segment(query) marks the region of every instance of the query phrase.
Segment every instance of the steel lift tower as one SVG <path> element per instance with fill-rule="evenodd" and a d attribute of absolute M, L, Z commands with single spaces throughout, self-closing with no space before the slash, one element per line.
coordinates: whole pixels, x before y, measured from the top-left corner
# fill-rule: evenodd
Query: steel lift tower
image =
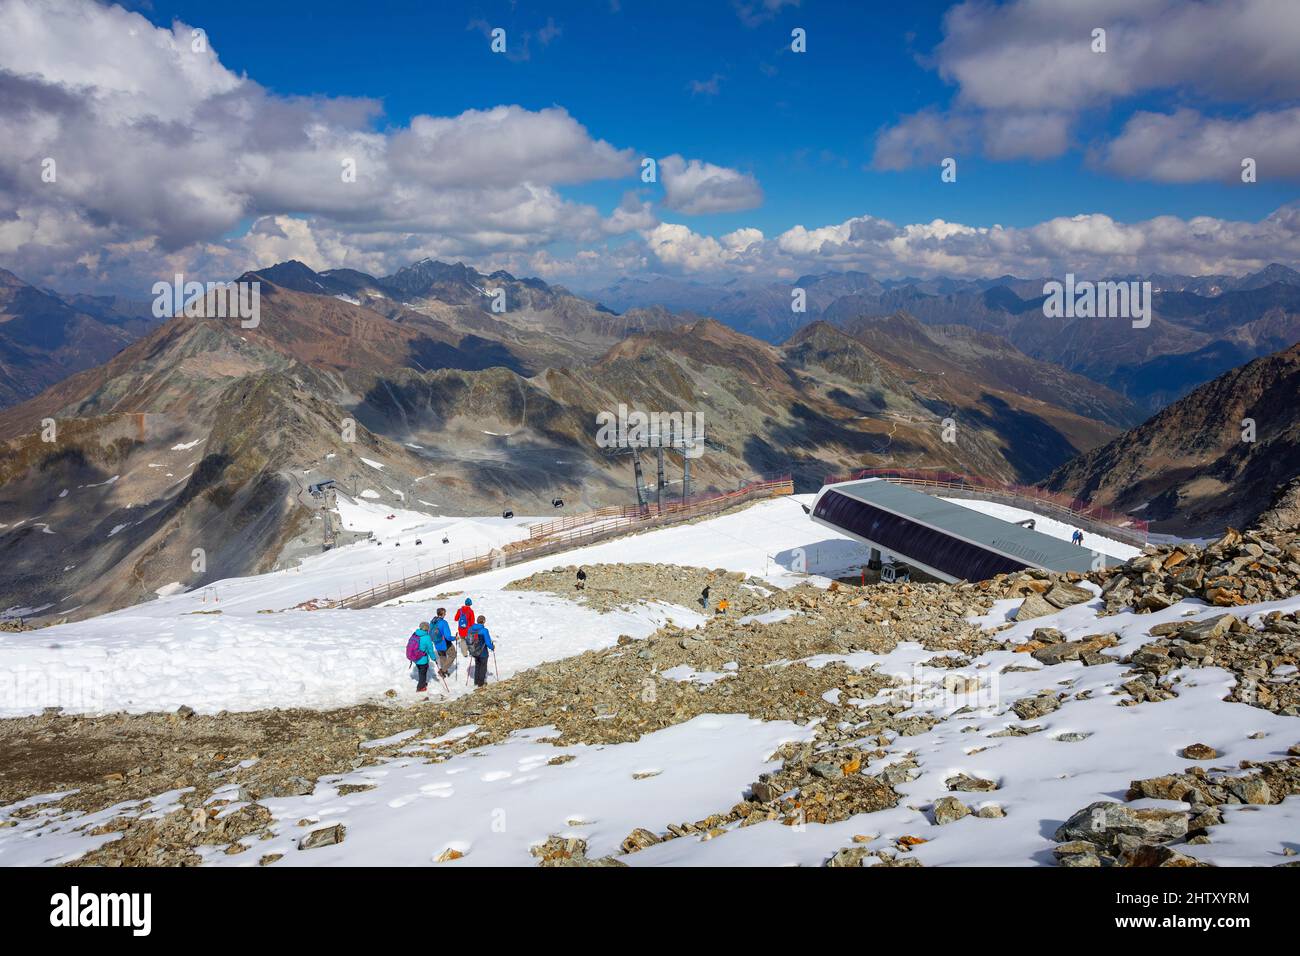
<path fill-rule="evenodd" d="M 675 450 L 682 458 L 682 503 L 689 499 L 691 479 L 690 460 L 705 443 L 705 438 L 701 435 L 676 434 L 671 431 L 667 435 L 649 434 L 637 443 L 610 451 L 611 457 L 631 455 L 633 464 L 635 486 L 638 506 L 644 510 L 649 505 L 650 489 L 646 486 L 641 458 L 643 452 L 653 449 L 656 457 L 656 481 L 653 489 L 657 512 L 662 512 L 664 505 L 664 493 L 669 484 L 666 473 L 666 452 Z"/>

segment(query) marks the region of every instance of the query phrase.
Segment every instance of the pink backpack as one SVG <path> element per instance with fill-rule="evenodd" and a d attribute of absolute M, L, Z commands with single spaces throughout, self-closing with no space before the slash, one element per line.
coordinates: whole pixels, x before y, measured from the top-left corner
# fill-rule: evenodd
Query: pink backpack
<path fill-rule="evenodd" d="M 420 636 L 418 632 L 414 632 L 409 638 L 406 648 L 406 655 L 408 660 L 413 663 L 417 662 L 420 658 L 425 656 L 424 652 L 420 650 Z"/>

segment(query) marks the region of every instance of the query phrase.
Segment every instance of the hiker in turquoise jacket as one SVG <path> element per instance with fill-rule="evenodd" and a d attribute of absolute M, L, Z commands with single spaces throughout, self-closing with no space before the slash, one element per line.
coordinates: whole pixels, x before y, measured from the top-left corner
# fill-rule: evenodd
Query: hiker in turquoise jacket
<path fill-rule="evenodd" d="M 436 650 L 432 636 L 429 630 L 429 622 L 422 622 L 415 633 L 418 638 L 418 644 L 421 655 L 415 662 L 418 675 L 418 681 L 417 692 L 427 692 L 427 680 L 430 657 L 436 654 Z"/>

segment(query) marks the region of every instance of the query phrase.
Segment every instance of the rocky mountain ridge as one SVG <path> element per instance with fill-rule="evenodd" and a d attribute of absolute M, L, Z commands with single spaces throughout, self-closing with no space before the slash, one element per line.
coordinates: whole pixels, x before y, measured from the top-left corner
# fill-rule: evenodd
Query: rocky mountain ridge
<path fill-rule="evenodd" d="M 1202 386 L 1137 427 L 1063 465 L 1044 481 L 1045 487 L 1152 520 L 1154 529 L 1184 534 L 1217 534 L 1226 524 L 1240 527 L 1253 521 L 1280 490 L 1300 473 L 1300 344 L 1233 370 Z"/>

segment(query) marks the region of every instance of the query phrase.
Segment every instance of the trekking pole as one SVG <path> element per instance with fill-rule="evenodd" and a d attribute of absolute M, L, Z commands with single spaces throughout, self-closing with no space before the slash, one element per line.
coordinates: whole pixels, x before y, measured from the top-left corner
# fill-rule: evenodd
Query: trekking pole
<path fill-rule="evenodd" d="M 494 678 L 499 681 L 499 672 L 498 672 L 495 654 L 495 649 L 492 650 L 492 655 Z"/>

